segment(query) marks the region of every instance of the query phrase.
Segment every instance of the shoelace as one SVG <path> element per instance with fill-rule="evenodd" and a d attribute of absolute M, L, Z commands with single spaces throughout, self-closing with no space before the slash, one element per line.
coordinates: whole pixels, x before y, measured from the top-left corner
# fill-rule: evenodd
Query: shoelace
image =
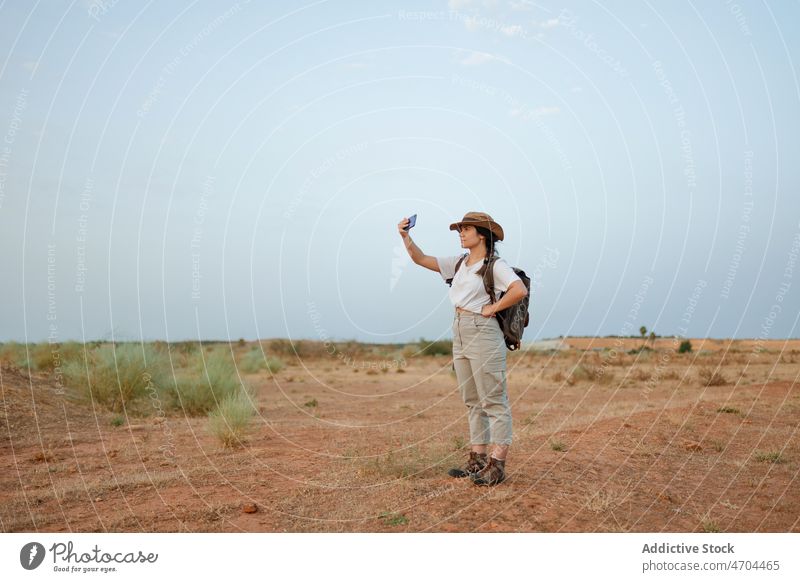
<path fill-rule="evenodd" d="M 495 481 L 502 475 L 503 471 L 502 467 L 496 463 L 494 458 L 490 457 L 489 461 L 482 471 L 485 475 L 480 478 L 488 480 Z"/>

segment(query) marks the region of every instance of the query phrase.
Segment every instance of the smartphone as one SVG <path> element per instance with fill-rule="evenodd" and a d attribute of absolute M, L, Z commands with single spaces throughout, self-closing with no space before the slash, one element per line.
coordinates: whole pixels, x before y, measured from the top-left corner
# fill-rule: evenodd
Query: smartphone
<path fill-rule="evenodd" d="M 406 231 L 410 230 L 415 224 L 417 215 L 415 214 L 410 217 L 409 218 L 409 222 L 407 226 L 403 228 Z"/>

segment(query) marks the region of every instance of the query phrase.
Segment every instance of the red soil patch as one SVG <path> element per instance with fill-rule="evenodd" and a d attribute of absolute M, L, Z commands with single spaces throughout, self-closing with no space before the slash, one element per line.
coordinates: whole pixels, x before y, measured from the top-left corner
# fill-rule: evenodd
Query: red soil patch
<path fill-rule="evenodd" d="M 800 531 L 800 441 L 800 396 L 796 364 L 773 352 L 738 360 L 727 355 L 721 370 L 731 383 L 707 388 L 698 383 L 696 366 L 716 366 L 721 358 L 670 354 L 664 368 L 658 368 L 660 354 L 623 358 L 606 367 L 602 382 L 564 380 L 576 364 L 603 366 L 598 354 L 571 351 L 559 355 L 521 354 L 509 357 L 509 382 L 516 433 L 504 484 L 486 489 L 445 476 L 447 469 L 463 461 L 466 418 L 447 356 L 412 359 L 405 373 L 365 373 L 332 358 L 292 363 L 274 377 L 264 373 L 248 377 L 258 394 L 260 410 L 245 448 L 224 450 L 206 430 L 207 420 L 182 416 L 134 418 L 115 428 L 112 414 L 67 400 L 44 375 L 30 377 L 13 368 L 0 369 L 0 531 L 676 531 Z M 317 407 L 303 406 L 315 398 Z"/>

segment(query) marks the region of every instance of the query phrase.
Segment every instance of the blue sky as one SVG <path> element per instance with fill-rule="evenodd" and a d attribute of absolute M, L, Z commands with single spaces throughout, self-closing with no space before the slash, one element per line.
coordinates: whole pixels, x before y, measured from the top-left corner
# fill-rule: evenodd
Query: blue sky
<path fill-rule="evenodd" d="M 447 226 L 471 209 L 490 212 L 506 230 L 501 255 L 533 276 L 532 319 L 525 338 L 636 333 L 642 324 L 662 335 L 795 338 L 800 307 L 800 139 L 798 3 L 730 2 L 549 2 L 458 0 L 431 2 L 245 2 L 139 3 L 98 1 L 38 3 L 18 1 L 0 3 L 0 273 L 4 289 L 0 310 L 0 341 L 57 339 L 328 338 L 391 342 L 451 336 L 452 311 L 442 278 L 407 261 L 395 228 L 401 217 L 419 214 L 412 236 L 427 255 L 458 255 L 458 238 Z"/>

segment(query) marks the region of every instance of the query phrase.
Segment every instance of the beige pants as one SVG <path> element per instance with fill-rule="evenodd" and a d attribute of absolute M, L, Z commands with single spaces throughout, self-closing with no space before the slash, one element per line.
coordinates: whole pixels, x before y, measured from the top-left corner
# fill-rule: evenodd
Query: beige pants
<path fill-rule="evenodd" d="M 456 312 L 453 327 L 453 361 L 459 387 L 464 402 L 467 406 L 471 445 L 495 444 L 510 445 L 512 441 L 512 419 L 508 398 L 506 372 L 506 347 L 502 331 L 495 316 L 487 318 L 479 314 Z"/>

